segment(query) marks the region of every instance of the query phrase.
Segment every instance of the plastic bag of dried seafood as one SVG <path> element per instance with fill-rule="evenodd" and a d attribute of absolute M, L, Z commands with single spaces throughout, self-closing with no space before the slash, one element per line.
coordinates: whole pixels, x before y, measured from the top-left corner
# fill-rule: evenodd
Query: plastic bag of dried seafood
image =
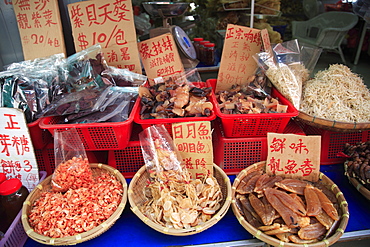
<path fill-rule="evenodd" d="M 158 174 L 164 171 L 168 171 L 170 170 L 182 173 L 181 156 L 174 144 L 171 137 L 166 129 L 163 125 L 153 125 L 143 130 L 139 135 L 139 137 L 141 144 L 144 161 L 148 172 L 152 173 L 154 172 Z"/>
<path fill-rule="evenodd" d="M 51 179 L 52 189 L 55 192 L 65 192 L 70 189 L 76 189 L 89 186 L 93 180 L 92 173 L 84 147 L 75 128 L 71 128 L 66 130 L 56 130 L 54 133 L 54 150 L 56 167 Z"/>
<path fill-rule="evenodd" d="M 318 48 L 312 48 L 299 45 L 298 40 L 292 40 L 286 42 L 280 43 L 273 46 L 272 53 L 268 52 L 262 52 L 253 56 L 261 69 L 263 69 L 266 75 L 274 86 L 294 105 L 296 109 L 299 109 L 300 105 L 303 83 L 309 79 L 309 76 L 316 64 L 322 50 Z"/>

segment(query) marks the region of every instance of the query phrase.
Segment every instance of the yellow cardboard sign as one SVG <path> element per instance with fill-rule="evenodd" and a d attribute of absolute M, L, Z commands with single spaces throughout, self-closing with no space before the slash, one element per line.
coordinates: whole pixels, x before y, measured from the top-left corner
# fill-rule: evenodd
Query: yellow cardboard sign
<path fill-rule="evenodd" d="M 268 155 L 266 163 L 266 173 L 270 175 L 278 175 L 290 178 L 299 178 L 311 181 L 317 181 L 319 177 L 320 167 L 321 136 L 306 136 L 291 134 L 285 134 L 267 133 L 268 149 Z"/>
<path fill-rule="evenodd" d="M 208 173 L 209 175 L 213 175 L 213 155 L 212 138 L 210 121 L 199 121 L 195 122 L 190 122 L 172 123 L 172 130 L 174 143 L 181 155 L 185 164 L 185 166 L 191 174 L 193 178 L 199 178 L 203 177 Z"/>
<path fill-rule="evenodd" d="M 138 47 L 144 68 L 149 81 L 152 84 L 154 80 L 159 77 L 162 77 L 164 81 L 168 80 L 169 78 L 173 78 L 180 74 L 183 74 L 184 68 L 175 42 L 172 35 L 169 33 L 168 33 L 143 41 L 138 44 Z"/>
<path fill-rule="evenodd" d="M 261 37 L 261 30 L 251 28 L 243 26 L 228 24 L 227 26 L 222 54 L 216 88 L 216 92 L 230 89 L 232 85 L 241 84 L 245 83 L 249 77 L 254 75 L 258 66 L 256 62 L 252 56 L 261 51 L 262 40 Z"/>
<path fill-rule="evenodd" d="M 83 50 L 100 42 L 105 59 L 110 66 L 128 69 L 133 72 L 141 74 L 142 72 L 137 46 L 136 34 L 131 0 L 117 1 L 94 0 L 84 1 L 71 4 L 68 4 L 69 15 L 76 52 Z"/>
<path fill-rule="evenodd" d="M 55 54 L 63 53 L 66 54 L 64 39 L 58 4 L 58 1 L 54 0 L 50 1 L 13 1 L 13 6 L 19 31 L 21 40 L 24 57 L 24 60 L 32 60 L 36 58 L 46 57 Z"/>

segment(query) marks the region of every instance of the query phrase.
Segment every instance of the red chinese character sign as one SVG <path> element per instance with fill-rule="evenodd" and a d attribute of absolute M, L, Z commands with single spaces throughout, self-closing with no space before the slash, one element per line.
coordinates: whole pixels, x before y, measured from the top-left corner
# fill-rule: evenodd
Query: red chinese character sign
<path fill-rule="evenodd" d="M 132 5 L 131 0 L 118 0 L 114 1 L 96 0 L 91 0 L 68 4 L 69 16 L 72 28 L 72 32 L 76 51 L 78 52 L 98 43 L 100 43 L 107 63 L 111 66 L 128 69 L 136 73 L 142 73 L 141 65 L 137 48 L 137 44 Z"/>
<path fill-rule="evenodd" d="M 155 78 L 161 77 L 165 80 L 175 77 L 180 74 L 184 73 L 184 68 L 175 42 L 172 35 L 168 33 L 140 42 L 138 45 L 139 52 L 141 57 L 146 74 L 151 84 L 152 84 Z"/>
<path fill-rule="evenodd" d="M 211 131 L 210 122 L 208 121 L 201 121 L 197 122 L 190 122 L 176 123 L 172 124 L 172 129 L 174 144 L 175 144 L 183 159 L 183 161 L 186 167 L 190 172 L 193 178 L 199 178 L 204 177 L 206 173 L 213 174 L 213 152 Z"/>
<path fill-rule="evenodd" d="M 57 0 L 16 0 L 12 2 L 20 35 L 24 57 L 25 60 L 32 60 L 36 58 L 44 57 L 56 54 L 62 53 L 66 54 L 60 14 Z"/>
<path fill-rule="evenodd" d="M 300 178 L 311 181 L 317 181 L 319 176 L 320 168 L 321 136 L 306 136 L 291 134 L 283 134 L 267 133 L 268 143 L 268 155 L 266 163 L 266 173 L 270 175 L 275 174 L 290 178 Z"/>
<path fill-rule="evenodd" d="M 24 186 L 31 190 L 39 183 L 39 176 L 37 164 L 32 143 L 25 120 L 24 114 L 21 110 L 13 108 L 1 108 L 0 119 L 0 172 L 5 172 L 8 178 L 19 178 L 22 182 Z"/>
<path fill-rule="evenodd" d="M 232 85 L 246 83 L 249 77 L 254 75 L 258 66 L 256 62 L 252 56 L 261 51 L 261 46 L 262 42 L 260 30 L 238 25 L 228 24 L 227 27 L 224 42 L 223 50 L 221 59 L 216 88 L 216 92 L 223 90 L 228 90 Z"/>

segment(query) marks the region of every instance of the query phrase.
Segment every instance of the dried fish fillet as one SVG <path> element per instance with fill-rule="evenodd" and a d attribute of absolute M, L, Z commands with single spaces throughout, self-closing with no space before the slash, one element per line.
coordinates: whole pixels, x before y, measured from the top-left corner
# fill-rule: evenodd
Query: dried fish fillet
<path fill-rule="evenodd" d="M 278 182 L 275 183 L 276 186 L 290 192 L 296 193 L 302 195 L 304 194 L 304 188 L 306 187 L 307 183 L 307 182 L 301 180 L 295 179 L 283 179 L 282 181 Z"/>
<path fill-rule="evenodd" d="M 288 194 L 282 191 L 270 188 L 267 188 L 266 191 L 269 190 L 269 194 L 270 193 L 278 197 L 281 202 L 287 207 L 291 209 L 291 210 L 299 215 L 304 216 L 306 215 L 306 210 L 302 204 L 298 201 L 295 200 Z"/>
<path fill-rule="evenodd" d="M 261 175 L 263 173 L 260 171 L 255 171 L 253 172 L 252 172 L 248 174 L 242 179 L 237 187 L 236 192 L 240 194 L 246 194 L 247 192 L 245 191 L 245 187 L 246 187 L 248 183 L 250 183 L 251 178 L 257 175 Z"/>
<path fill-rule="evenodd" d="M 321 209 L 322 211 L 320 201 L 317 195 L 313 186 L 309 185 L 307 185 L 304 191 L 305 200 L 307 205 L 307 215 L 310 216 L 315 216 L 321 213 Z"/>
<path fill-rule="evenodd" d="M 288 227 L 293 228 L 298 227 L 298 215 L 292 211 L 292 210 L 285 206 L 273 192 L 274 189 L 266 189 L 265 192 L 266 197 L 273 207 L 280 215 Z"/>
<path fill-rule="evenodd" d="M 290 230 L 291 229 L 287 226 L 284 225 L 280 227 L 281 228 L 271 230 L 269 231 L 264 232 L 265 234 L 270 235 L 274 235 L 284 233 L 288 233 Z"/>
<path fill-rule="evenodd" d="M 334 221 L 323 209 L 321 212 L 321 213 L 315 216 L 318 221 L 323 225 L 324 225 L 327 230 L 329 230 L 332 225 L 333 225 Z"/>
<path fill-rule="evenodd" d="M 266 174 L 263 174 L 257 181 L 255 187 L 254 192 L 261 194 L 262 194 L 264 189 L 268 188 L 272 188 L 275 184 L 277 182 L 281 181 L 283 178 L 280 176 L 270 176 Z"/>
<path fill-rule="evenodd" d="M 326 229 L 321 223 L 314 223 L 316 224 L 311 224 L 308 226 L 301 228 L 298 232 L 299 239 L 300 238 L 306 240 L 316 240 L 318 239 L 325 234 L 327 230 Z"/>
<path fill-rule="evenodd" d="M 313 243 L 318 241 L 314 240 L 304 240 L 300 238 L 296 235 L 293 234 L 288 237 L 290 241 L 291 241 L 298 244 L 308 244 Z"/>
<path fill-rule="evenodd" d="M 273 211 L 271 212 L 272 207 L 269 207 L 262 202 L 258 197 L 251 193 L 248 198 L 250 203 L 257 214 L 258 214 L 262 221 L 264 225 L 269 225 L 272 223 L 273 219 L 273 217 L 275 214 Z"/>
<path fill-rule="evenodd" d="M 316 188 L 314 188 L 315 191 L 320 201 L 321 206 L 324 211 L 334 220 L 339 220 L 338 212 L 337 211 L 333 204 L 324 193 L 320 190 Z"/>

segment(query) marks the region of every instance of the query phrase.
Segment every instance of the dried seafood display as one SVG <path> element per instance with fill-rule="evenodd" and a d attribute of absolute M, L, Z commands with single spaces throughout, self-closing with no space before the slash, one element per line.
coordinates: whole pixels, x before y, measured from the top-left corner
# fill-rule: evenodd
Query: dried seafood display
<path fill-rule="evenodd" d="M 272 89 L 262 85 L 266 85 L 266 77 L 261 74 L 257 74 L 251 77 L 249 81 L 245 84 L 238 85 L 234 85 L 228 90 L 223 91 L 219 91 L 216 93 L 216 97 L 220 111 L 224 114 L 247 114 L 270 113 L 286 113 L 288 106 L 280 104 L 278 99 L 273 97 L 268 93 Z"/>
<path fill-rule="evenodd" d="M 178 84 L 170 78 L 167 82 L 158 83 L 152 86 L 147 87 L 141 86 L 139 89 L 139 96 L 141 97 L 142 109 L 140 113 L 141 115 L 141 119 L 154 119 L 184 117 L 191 117 L 210 116 L 213 109 L 213 104 L 208 99 L 212 91 L 211 87 L 198 87 L 189 85 L 185 83 L 181 84 Z"/>
<path fill-rule="evenodd" d="M 302 244 L 310 244 L 321 240 L 330 235 L 333 228 L 339 220 L 339 206 L 333 193 L 321 185 L 307 181 L 290 178 L 285 178 L 278 176 L 270 176 L 260 171 L 253 171 L 245 176 L 240 182 L 237 187 L 235 196 L 236 200 L 236 206 L 247 222 L 257 229 L 270 236 L 274 236 L 281 241 Z"/>
<path fill-rule="evenodd" d="M 345 162 L 346 168 L 346 175 L 350 177 L 355 178 L 360 181 L 360 183 L 368 189 L 370 189 L 370 167 L 369 163 L 370 159 L 370 141 L 365 142 L 360 142 L 353 145 L 346 143 L 343 152 L 348 155 L 348 159 L 346 163 Z"/>
<path fill-rule="evenodd" d="M 152 173 L 149 181 L 143 192 L 148 199 L 143 205 L 139 207 L 140 211 L 147 217 L 154 222 L 168 228 L 180 229 L 184 229 L 200 225 L 211 219 L 214 214 L 221 208 L 221 203 L 223 196 L 220 187 L 216 179 L 212 176 L 205 177 L 201 179 L 190 179 L 187 172 L 182 172 L 169 170 L 156 173 Z"/>
<path fill-rule="evenodd" d="M 345 65 L 339 64 L 331 64 L 328 69 L 317 72 L 314 78 L 305 82 L 303 89 L 301 105 L 301 111 L 312 116 L 323 118 L 329 120 L 347 122 L 356 122 L 358 123 L 370 121 L 370 92 L 364 83 L 362 78 L 352 72 L 350 68 Z"/>

